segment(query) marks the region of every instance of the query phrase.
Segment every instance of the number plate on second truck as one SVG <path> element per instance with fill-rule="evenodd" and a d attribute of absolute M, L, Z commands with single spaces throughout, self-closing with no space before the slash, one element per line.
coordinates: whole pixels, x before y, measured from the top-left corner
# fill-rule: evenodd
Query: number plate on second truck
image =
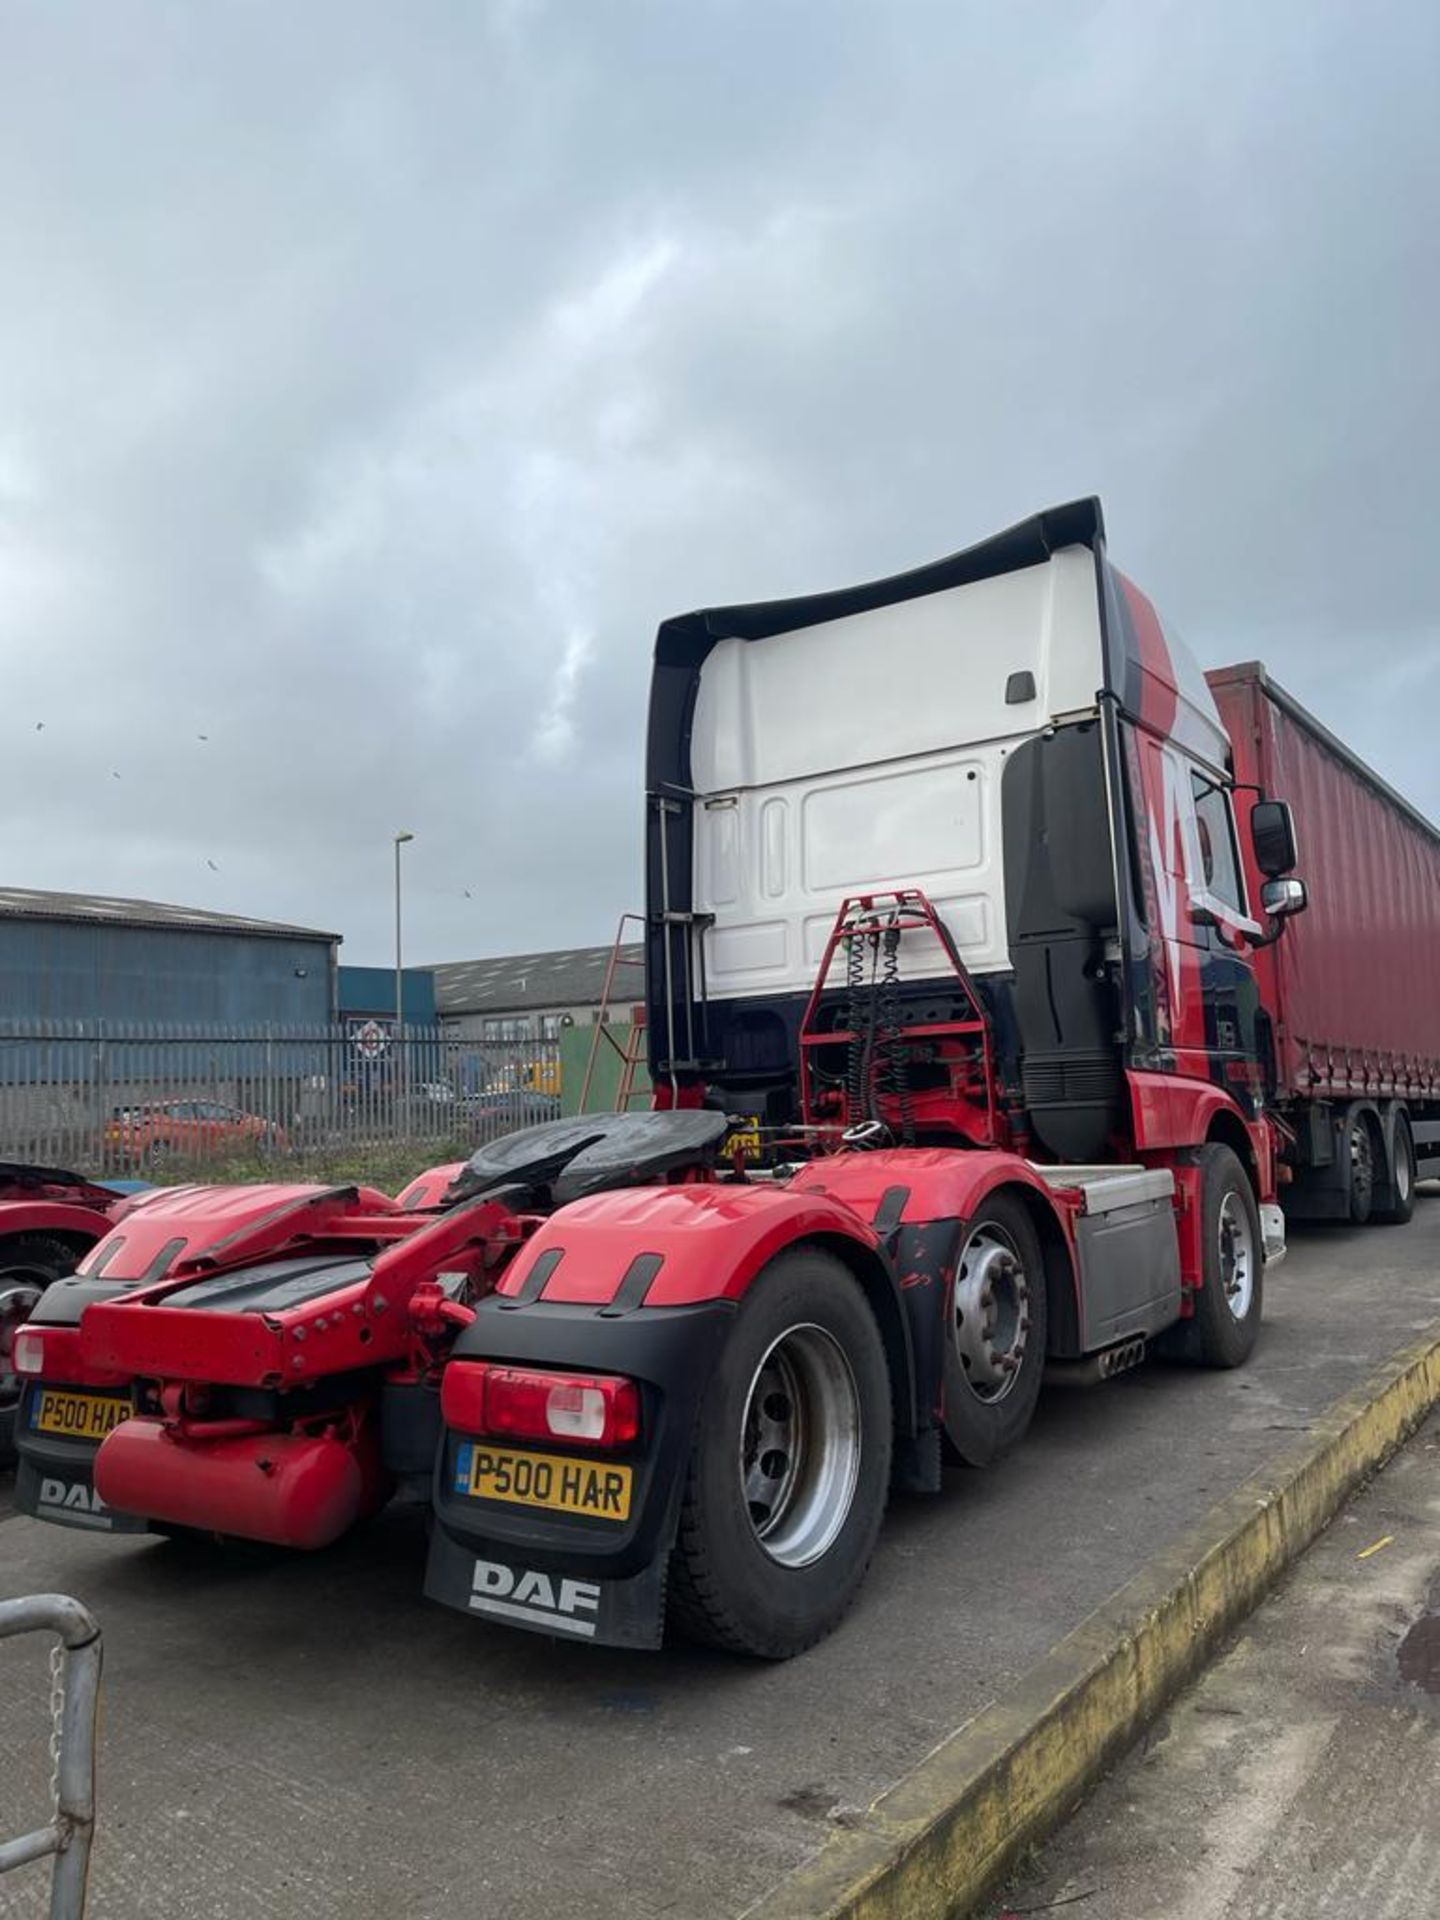
<path fill-rule="evenodd" d="M 92 1394 L 43 1389 L 36 1398 L 31 1416 L 31 1430 L 41 1433 L 88 1439 L 101 1439 L 130 1414 L 131 1406 L 128 1396 Z"/>
<path fill-rule="evenodd" d="M 457 1456 L 456 1491 L 475 1497 L 579 1514 L 615 1522 L 629 1518 L 634 1470 L 627 1466 L 493 1447 L 480 1443 L 465 1443 Z"/>

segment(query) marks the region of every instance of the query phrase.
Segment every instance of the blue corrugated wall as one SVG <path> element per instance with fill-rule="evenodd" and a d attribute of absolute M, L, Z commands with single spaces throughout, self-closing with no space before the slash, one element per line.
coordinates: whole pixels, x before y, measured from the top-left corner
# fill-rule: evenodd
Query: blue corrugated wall
<path fill-rule="evenodd" d="M 338 1010 L 341 1015 L 360 1014 L 393 1020 L 395 1005 L 395 977 L 393 969 L 343 964 L 338 968 Z M 403 974 L 403 1013 L 406 1023 L 430 1027 L 436 1020 L 434 971 L 407 967 Z"/>
<path fill-rule="evenodd" d="M 0 1018 L 202 1023 L 219 1026 L 322 1024 L 333 1017 L 332 947 L 325 940 L 0 918 Z"/>

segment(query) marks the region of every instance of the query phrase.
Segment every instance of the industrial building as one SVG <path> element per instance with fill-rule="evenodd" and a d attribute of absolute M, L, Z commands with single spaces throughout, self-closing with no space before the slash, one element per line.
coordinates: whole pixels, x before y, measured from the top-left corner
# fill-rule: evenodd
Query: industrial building
<path fill-rule="evenodd" d="M 396 976 L 393 968 L 340 964 L 337 980 L 337 1015 L 344 1022 L 375 1020 L 393 1025 L 396 1009 Z M 432 1027 L 437 1020 L 436 987 L 433 973 L 429 969 L 405 968 L 402 977 L 402 1011 L 405 1024 L 411 1027 Z"/>
<path fill-rule="evenodd" d="M 605 981 L 615 948 L 608 945 L 506 956 L 434 966 L 436 1009 L 440 1022 L 458 1038 L 494 1043 L 529 1040 L 559 1040 L 565 1028 L 592 1024 L 600 1019 Z M 630 1007 L 643 998 L 643 954 L 638 942 L 620 947 L 606 1018 L 628 1019 Z"/>
<path fill-rule="evenodd" d="M 338 934 L 153 901 L 3 887 L 0 891 L 0 1021 L 47 1022 L 182 1023 L 217 1027 L 304 1026 L 328 1023 L 335 1013 Z"/>

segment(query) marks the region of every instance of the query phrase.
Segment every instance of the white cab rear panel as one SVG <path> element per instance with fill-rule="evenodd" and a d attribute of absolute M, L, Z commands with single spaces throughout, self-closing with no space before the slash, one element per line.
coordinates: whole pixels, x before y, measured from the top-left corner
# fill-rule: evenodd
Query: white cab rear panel
<path fill-rule="evenodd" d="M 1007 755 L 1058 717 L 1094 711 L 1103 673 L 1094 556 L 1086 547 L 1070 547 L 1033 567 L 753 642 L 722 639 L 704 661 L 694 716 L 690 762 L 697 791 L 694 906 L 716 917 L 706 939 L 706 969 L 712 997 L 808 992 L 844 896 L 894 885 L 919 886 L 933 899 L 969 968 L 980 973 L 1008 967 L 999 793 Z M 914 937 L 902 954 L 905 974 L 920 977 L 948 970 L 938 943 Z M 1008 677 L 1026 670 L 1035 677 L 1035 699 L 1007 705 Z"/>

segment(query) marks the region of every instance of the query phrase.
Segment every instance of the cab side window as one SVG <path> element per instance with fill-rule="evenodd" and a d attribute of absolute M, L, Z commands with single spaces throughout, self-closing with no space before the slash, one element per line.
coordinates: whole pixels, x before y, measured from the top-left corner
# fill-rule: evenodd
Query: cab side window
<path fill-rule="evenodd" d="M 1209 782 L 1197 773 L 1191 773 L 1197 833 L 1202 864 L 1202 886 L 1211 896 L 1243 915 L 1245 909 L 1229 801 L 1224 789 Z"/>

